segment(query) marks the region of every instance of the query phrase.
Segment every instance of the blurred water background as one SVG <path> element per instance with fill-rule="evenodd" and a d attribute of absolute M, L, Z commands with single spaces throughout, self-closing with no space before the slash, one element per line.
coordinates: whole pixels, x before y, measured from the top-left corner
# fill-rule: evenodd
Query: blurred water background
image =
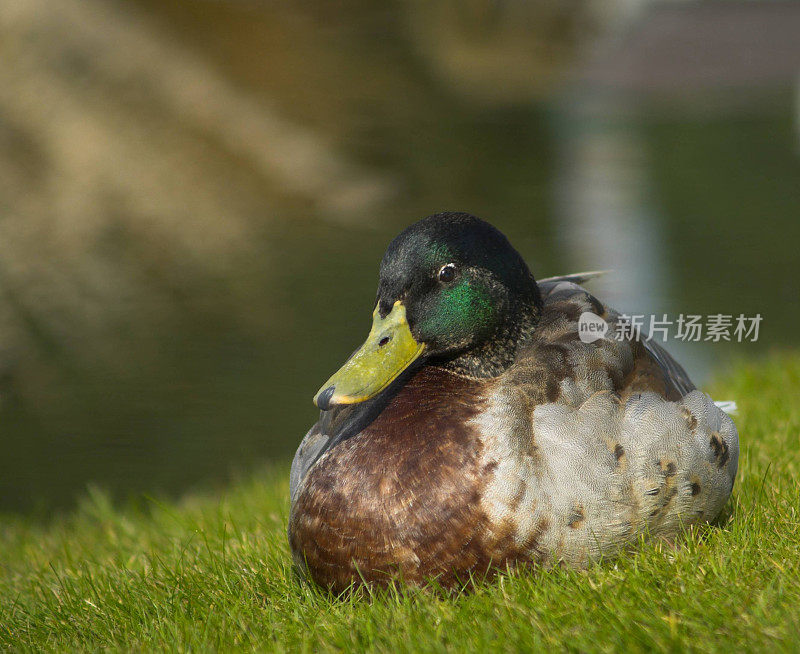
<path fill-rule="evenodd" d="M 0 511 L 43 515 L 70 506 L 89 484 L 100 484 L 122 499 L 141 492 L 176 494 L 194 487 L 225 483 L 231 474 L 272 460 L 287 461 L 316 414 L 311 395 L 367 333 L 380 256 L 389 240 L 409 222 L 440 209 L 465 209 L 491 221 L 506 233 L 539 276 L 603 267 L 615 271 L 593 287 L 602 298 L 631 313 L 763 314 L 758 343 L 669 344 L 700 383 L 738 358 L 797 344 L 800 312 L 800 2 L 649 2 L 645 0 L 420 1 L 226 0 L 0 0 Z"/>

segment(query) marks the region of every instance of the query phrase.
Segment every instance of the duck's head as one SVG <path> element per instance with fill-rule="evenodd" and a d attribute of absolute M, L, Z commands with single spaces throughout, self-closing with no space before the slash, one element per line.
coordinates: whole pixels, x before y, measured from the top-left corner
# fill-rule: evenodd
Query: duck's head
<path fill-rule="evenodd" d="M 533 330 L 539 317 L 542 303 L 537 284 L 524 261 L 502 233 L 486 222 L 465 213 L 446 212 L 429 216 L 408 227 L 390 243 L 380 265 L 380 278 L 371 331 L 366 341 L 322 387 L 313 400 L 320 409 L 327 410 L 337 405 L 358 403 L 376 396 L 409 368 L 427 363 L 445 366 L 457 372 L 476 377 L 489 377 L 499 374 L 513 361 L 519 342 Z"/>

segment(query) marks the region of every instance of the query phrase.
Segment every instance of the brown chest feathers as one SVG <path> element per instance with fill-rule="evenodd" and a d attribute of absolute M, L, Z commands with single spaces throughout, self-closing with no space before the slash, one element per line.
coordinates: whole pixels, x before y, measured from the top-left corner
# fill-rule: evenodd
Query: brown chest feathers
<path fill-rule="evenodd" d="M 327 453 L 309 473 L 293 507 L 288 534 L 297 564 L 318 583 L 338 593 L 360 578 L 369 583 L 386 584 L 394 577 L 417 584 L 435 578 L 442 586 L 449 587 L 468 581 L 470 574 L 482 576 L 493 566 L 501 566 L 523 555 L 512 539 L 490 529 L 479 503 L 487 471 L 479 470 L 480 437 L 468 420 L 482 410 L 485 383 L 471 381 L 434 368 L 425 368 L 396 396 L 390 405 L 369 427 Z"/>

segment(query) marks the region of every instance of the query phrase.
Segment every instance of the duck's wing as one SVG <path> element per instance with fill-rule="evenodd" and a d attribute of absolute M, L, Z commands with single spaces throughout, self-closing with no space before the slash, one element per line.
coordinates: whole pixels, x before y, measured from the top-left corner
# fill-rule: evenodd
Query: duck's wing
<path fill-rule="evenodd" d="M 686 395 L 697 388 L 689 377 L 685 370 L 664 348 L 654 341 L 652 340 L 643 342 L 644 347 L 662 370 L 666 376 L 682 395 Z"/>
<path fill-rule="evenodd" d="M 290 474 L 290 502 L 294 502 L 299 486 L 310 468 L 319 458 L 324 451 L 329 448 L 330 438 L 325 432 L 323 421 L 324 411 L 319 419 L 309 430 L 301 442 L 293 458 Z"/>
<path fill-rule="evenodd" d="M 298 488 L 312 466 L 328 451 L 338 443 L 358 433 L 374 416 L 371 415 L 373 402 L 365 402 L 348 406 L 335 407 L 327 411 L 321 411 L 319 420 L 310 428 L 297 450 L 293 459 L 290 474 L 290 501 L 294 501 Z"/>
<path fill-rule="evenodd" d="M 558 302 L 576 303 L 582 311 L 590 311 L 604 318 L 612 326 L 619 320 L 621 313 L 601 302 L 579 285 L 607 273 L 607 271 L 589 271 L 542 279 L 538 283 L 542 297 L 546 305 Z M 675 388 L 679 395 L 683 396 L 696 389 L 696 387 L 683 367 L 671 356 L 667 350 L 656 342 L 642 337 L 637 344 L 658 367 L 665 378 L 667 384 Z"/>

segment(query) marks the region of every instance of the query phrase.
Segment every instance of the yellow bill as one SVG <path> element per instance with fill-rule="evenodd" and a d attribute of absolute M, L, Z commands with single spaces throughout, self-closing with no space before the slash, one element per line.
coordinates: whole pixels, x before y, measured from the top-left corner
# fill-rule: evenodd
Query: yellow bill
<path fill-rule="evenodd" d="M 327 410 L 334 406 L 361 402 L 377 395 L 386 388 L 413 362 L 422 354 L 425 345 L 416 341 L 412 336 L 406 317 L 405 306 L 398 300 L 393 306 L 392 310 L 385 318 L 381 318 L 377 306 L 373 314 L 373 324 L 366 341 L 348 360 L 322 387 L 314 397 L 314 402 L 321 410 Z"/>

